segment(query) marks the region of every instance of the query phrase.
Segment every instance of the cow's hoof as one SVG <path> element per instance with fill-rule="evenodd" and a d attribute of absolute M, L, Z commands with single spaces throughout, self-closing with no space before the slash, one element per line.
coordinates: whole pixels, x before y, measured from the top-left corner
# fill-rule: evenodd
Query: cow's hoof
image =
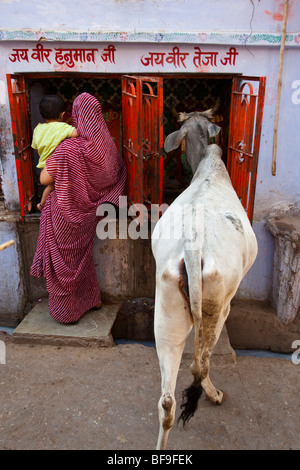
<path fill-rule="evenodd" d="M 218 395 L 221 397 L 217 400 L 215 401 L 216 405 L 220 405 L 218 406 L 222 405 L 226 398 L 226 393 L 223 391 L 218 391 Z"/>

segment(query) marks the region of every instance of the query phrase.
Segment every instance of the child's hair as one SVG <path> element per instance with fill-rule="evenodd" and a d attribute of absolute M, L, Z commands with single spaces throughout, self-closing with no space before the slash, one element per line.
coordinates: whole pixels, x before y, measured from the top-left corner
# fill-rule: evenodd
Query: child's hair
<path fill-rule="evenodd" d="M 45 95 L 40 102 L 39 107 L 40 113 L 43 118 L 47 120 L 58 119 L 61 113 L 64 112 L 65 106 L 63 99 L 60 96 L 56 95 Z"/>

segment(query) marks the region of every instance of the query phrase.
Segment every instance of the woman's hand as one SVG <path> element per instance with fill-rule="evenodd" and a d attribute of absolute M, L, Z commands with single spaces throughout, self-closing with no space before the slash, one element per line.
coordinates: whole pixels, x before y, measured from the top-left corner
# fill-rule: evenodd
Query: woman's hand
<path fill-rule="evenodd" d="M 46 186 L 50 184 L 54 183 L 54 179 L 50 176 L 46 168 L 47 167 L 44 167 L 40 174 L 40 183 L 45 186 Z"/>

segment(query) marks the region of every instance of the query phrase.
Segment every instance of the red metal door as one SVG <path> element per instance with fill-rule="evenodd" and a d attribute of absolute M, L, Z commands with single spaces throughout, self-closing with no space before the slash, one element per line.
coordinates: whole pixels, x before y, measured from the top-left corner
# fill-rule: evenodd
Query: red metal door
<path fill-rule="evenodd" d="M 31 146 L 31 138 L 28 111 L 26 93 L 25 80 L 24 76 L 18 75 L 7 75 L 7 82 L 10 106 L 13 137 L 14 141 L 16 164 L 21 212 L 22 217 L 32 209 L 32 199 L 34 195 L 33 162 L 33 154 Z"/>
<path fill-rule="evenodd" d="M 147 206 L 150 204 L 162 204 L 163 196 L 163 158 L 162 154 L 163 144 L 163 82 L 162 78 L 154 77 L 132 76 L 122 76 L 122 87 L 123 153 L 127 168 L 127 196 L 130 204 L 139 203 Z"/>
<path fill-rule="evenodd" d="M 228 147 L 227 168 L 234 188 L 240 200 L 248 215 L 252 223 L 256 182 L 257 170 L 263 112 L 265 85 L 265 77 L 242 77 L 233 77 L 230 116 Z"/>

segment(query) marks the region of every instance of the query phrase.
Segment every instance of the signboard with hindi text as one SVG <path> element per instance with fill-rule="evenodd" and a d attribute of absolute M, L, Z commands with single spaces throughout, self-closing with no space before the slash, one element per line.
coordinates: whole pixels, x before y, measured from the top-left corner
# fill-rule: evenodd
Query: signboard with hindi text
<path fill-rule="evenodd" d="M 83 44 L 62 44 L 39 42 L 35 44 L 22 43 L 11 47 L 6 46 L 7 67 L 11 72 L 42 71 L 100 72 L 109 73 L 147 73 L 158 72 L 162 73 L 177 72 L 191 73 L 195 72 L 212 73 L 238 73 L 242 52 L 236 47 L 222 46 L 182 44 L 178 45 L 170 44 L 103 44 L 93 43 L 89 45 Z"/>

